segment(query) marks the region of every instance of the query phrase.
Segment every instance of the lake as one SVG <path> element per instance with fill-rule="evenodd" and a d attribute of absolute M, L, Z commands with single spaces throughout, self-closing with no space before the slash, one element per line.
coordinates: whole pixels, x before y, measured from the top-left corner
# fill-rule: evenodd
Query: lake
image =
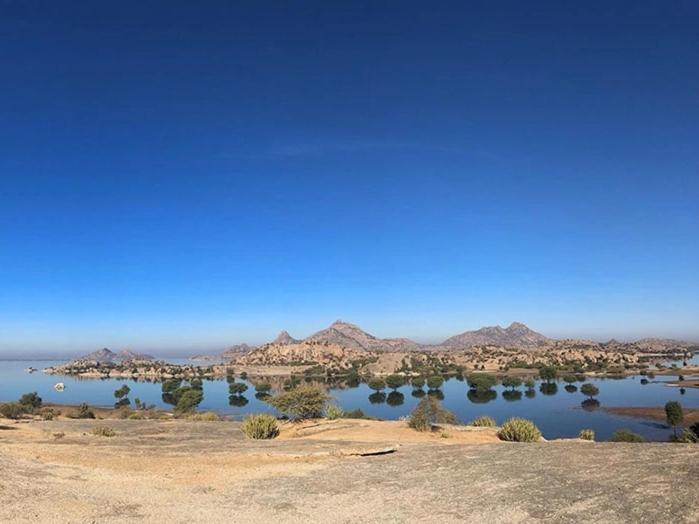
<path fill-rule="evenodd" d="M 589 411 L 582 408 L 580 403 L 587 398 L 578 391 L 569 393 L 564 382 L 559 381 L 555 392 L 542 393 L 538 380 L 533 396 L 527 395 L 524 387 L 519 388 L 520 394 L 508 392 L 500 385 L 493 388 L 493 392 L 485 398 L 478 398 L 470 394 L 466 382 L 451 378 L 440 389 L 444 406 L 455 413 L 460 421 L 465 423 L 480 415 L 490 415 L 499 423 L 512 416 L 528 418 L 537 424 L 546 438 L 575 437 L 581 428 L 594 429 L 598 440 L 606 440 L 616 429 L 626 428 L 641 434 L 649 440 L 667 440 L 672 432 L 661 423 L 641 420 L 609 414 L 599 409 Z M 0 401 L 16 400 L 24 392 L 36 391 L 46 402 L 70 404 L 85 402 L 95 406 L 111 406 L 114 402 L 113 391 L 125 383 L 131 388 L 130 399 L 140 398 L 144 402 L 168 409 L 173 408 L 162 401 L 160 383 L 152 383 L 113 379 L 82 379 L 68 376 L 46 375 L 40 371 L 30 374 L 24 371 L 30 366 L 40 369 L 63 363 L 62 361 L 0 361 Z M 597 397 L 602 407 L 655 406 L 662 407 L 668 400 L 677 400 L 686 408 L 699 409 L 699 389 L 688 388 L 682 393 L 679 388 L 666 386 L 665 382 L 675 380 L 676 376 L 659 376 L 642 386 L 640 375 L 621 379 L 589 379 L 601 390 Z M 395 393 L 386 388 L 383 396 L 377 395 L 364 384 L 351 388 L 331 387 L 329 392 L 344 410 L 361 409 L 366 415 L 384 419 L 397 419 L 407 416 L 420 399 L 415 397 L 411 386 L 402 386 Z M 243 395 L 244 399 L 234 399 L 234 406 L 229 402 L 228 385 L 225 379 L 204 381 L 204 398 L 199 410 L 210 410 L 239 419 L 251 412 L 275 412 L 266 403 L 255 398 L 254 386 L 248 381 L 249 390 Z M 66 388 L 62 393 L 52 388 L 56 382 L 64 382 Z M 185 359 L 167 359 L 173 363 L 187 363 Z M 692 363 L 699 363 L 699 353 L 692 358 Z"/>

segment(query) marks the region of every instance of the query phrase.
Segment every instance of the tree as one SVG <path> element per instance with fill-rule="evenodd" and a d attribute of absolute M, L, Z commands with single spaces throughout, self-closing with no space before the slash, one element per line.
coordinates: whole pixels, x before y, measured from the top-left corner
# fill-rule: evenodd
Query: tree
<path fill-rule="evenodd" d="M 599 389 L 594 385 L 590 383 L 586 383 L 582 385 L 580 389 L 581 393 L 587 396 L 591 399 L 599 394 Z"/>
<path fill-rule="evenodd" d="M 180 388 L 181 393 L 175 409 L 176 413 L 190 413 L 196 409 L 203 399 L 203 393 L 201 390 L 193 388 L 186 387 L 184 388 Z"/>
<path fill-rule="evenodd" d="M 467 381 L 470 389 L 480 391 L 485 391 L 489 390 L 496 384 L 496 380 L 494 376 L 484 373 L 473 373 L 467 377 Z"/>
<path fill-rule="evenodd" d="M 130 392 L 130 389 L 128 385 L 124 384 L 124 385 L 114 391 L 114 396 L 117 400 L 114 405 L 116 409 L 117 408 L 130 405 L 130 401 L 127 396 Z"/>
<path fill-rule="evenodd" d="M 261 393 L 268 393 L 270 392 L 272 387 L 270 383 L 266 382 L 262 382 L 255 385 L 256 392 Z"/>
<path fill-rule="evenodd" d="M 385 381 L 379 377 L 374 377 L 369 380 L 367 384 L 369 388 L 377 392 L 383 390 L 385 387 Z"/>
<path fill-rule="evenodd" d="M 568 374 L 567 374 L 562 377 L 564 382 L 565 382 L 568 384 L 572 384 L 576 382 L 578 380 L 577 379 L 574 375 Z"/>
<path fill-rule="evenodd" d="M 396 374 L 391 374 L 386 379 L 386 385 L 395 391 L 396 390 L 405 384 L 405 380 L 403 376 Z"/>
<path fill-rule="evenodd" d="M 683 411 L 682 407 L 680 403 L 676 401 L 670 401 L 665 404 L 665 410 L 667 423 L 673 427 L 673 433 L 676 440 L 677 437 L 677 426 L 681 425 L 683 421 Z"/>
<path fill-rule="evenodd" d="M 326 392 L 317 386 L 309 385 L 302 385 L 283 393 L 271 397 L 266 401 L 273 407 L 290 418 L 295 419 L 320 418 L 323 414 L 325 405 L 331 398 Z"/>
<path fill-rule="evenodd" d="M 41 407 L 42 403 L 42 398 L 38 396 L 38 392 L 33 392 L 29 393 L 26 393 L 21 396 L 19 400 L 19 404 L 29 410 L 33 410 Z"/>
<path fill-rule="evenodd" d="M 416 377 L 412 377 L 411 383 L 414 389 L 421 389 L 425 386 L 425 381 L 424 377 L 420 376 Z"/>
<path fill-rule="evenodd" d="M 528 378 L 524 383 L 527 389 L 528 390 L 533 391 L 535 387 L 535 382 L 532 378 Z"/>
<path fill-rule="evenodd" d="M 247 391 L 248 387 L 246 384 L 242 383 L 236 383 L 238 382 L 229 384 L 229 394 L 234 395 L 240 395 Z"/>
<path fill-rule="evenodd" d="M 440 389 L 443 384 L 444 380 L 443 377 L 442 377 L 438 375 L 434 375 L 427 378 L 426 382 L 429 389 L 431 390 L 435 390 Z"/>
<path fill-rule="evenodd" d="M 442 407 L 439 401 L 433 397 L 427 396 L 422 399 L 411 413 L 408 422 L 409 427 L 421 431 L 427 431 L 431 430 L 434 424 L 455 424 L 457 420 L 454 414 Z"/>
<path fill-rule="evenodd" d="M 545 382 L 550 382 L 556 379 L 557 373 L 555 368 L 550 366 L 546 366 L 539 370 L 539 375 L 541 379 L 547 381 Z"/>
<path fill-rule="evenodd" d="M 502 385 L 505 387 L 509 388 L 514 389 L 518 387 L 522 384 L 522 380 L 520 378 L 511 376 L 507 376 L 502 379 Z"/>

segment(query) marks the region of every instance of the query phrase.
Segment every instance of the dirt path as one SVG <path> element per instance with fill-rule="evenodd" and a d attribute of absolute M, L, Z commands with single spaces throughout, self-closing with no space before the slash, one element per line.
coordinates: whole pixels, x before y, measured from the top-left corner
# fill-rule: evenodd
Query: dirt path
<path fill-rule="evenodd" d="M 432 440 L 412 441 L 401 438 L 402 429 L 388 424 L 374 440 L 359 440 L 351 432 L 372 432 L 358 420 L 347 428 L 328 429 L 298 438 L 289 433 L 273 441 L 245 441 L 235 422 L 107 421 L 118 434 L 111 438 L 93 436 L 90 429 L 106 421 L 60 421 L 5 425 L 0 432 L 0 521 L 5 522 L 330 522 L 402 522 L 413 520 L 484 522 L 696 522 L 699 518 L 699 446 L 672 444 L 627 444 L 564 442 L 534 444 L 464 443 L 439 436 L 418 437 Z M 373 456 L 344 456 L 337 451 L 351 449 L 369 450 L 394 445 L 396 453 Z"/>

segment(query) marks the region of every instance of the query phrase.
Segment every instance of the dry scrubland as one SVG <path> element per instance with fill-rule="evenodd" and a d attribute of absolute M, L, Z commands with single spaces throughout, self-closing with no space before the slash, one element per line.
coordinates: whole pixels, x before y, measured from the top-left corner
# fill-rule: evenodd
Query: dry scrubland
<path fill-rule="evenodd" d="M 398 522 L 428 520 L 444 522 L 699 522 L 699 446 L 676 444 L 627 444 L 562 441 L 531 444 L 499 443 L 492 428 L 417 433 L 401 423 L 342 419 L 285 425 L 278 439 L 267 441 L 246 440 L 235 422 L 195 422 L 183 420 L 63 420 L 11 423 L 4 420 L 0 432 L 0 522 Z M 93 429 L 106 424 L 116 432 L 112 437 L 95 435 Z"/>

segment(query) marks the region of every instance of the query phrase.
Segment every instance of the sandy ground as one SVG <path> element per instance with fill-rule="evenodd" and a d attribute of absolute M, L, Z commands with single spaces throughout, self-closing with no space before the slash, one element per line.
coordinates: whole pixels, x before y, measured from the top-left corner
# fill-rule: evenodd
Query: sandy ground
<path fill-rule="evenodd" d="M 0 423 L 0 522 L 328 522 L 403 522 L 411 520 L 450 522 L 697 522 L 699 518 L 699 446 L 676 444 L 618 444 L 569 441 L 531 444 L 493 442 L 494 430 L 458 431 L 453 427 L 431 434 L 419 434 L 397 423 L 358 420 L 310 423 L 285 428 L 280 438 L 270 441 L 246 441 L 235 422 L 212 422 L 113 420 L 103 421 L 59 420 L 47 422 Z M 91 434 L 92 427 L 107 424 L 118 433 L 112 439 Z"/>

